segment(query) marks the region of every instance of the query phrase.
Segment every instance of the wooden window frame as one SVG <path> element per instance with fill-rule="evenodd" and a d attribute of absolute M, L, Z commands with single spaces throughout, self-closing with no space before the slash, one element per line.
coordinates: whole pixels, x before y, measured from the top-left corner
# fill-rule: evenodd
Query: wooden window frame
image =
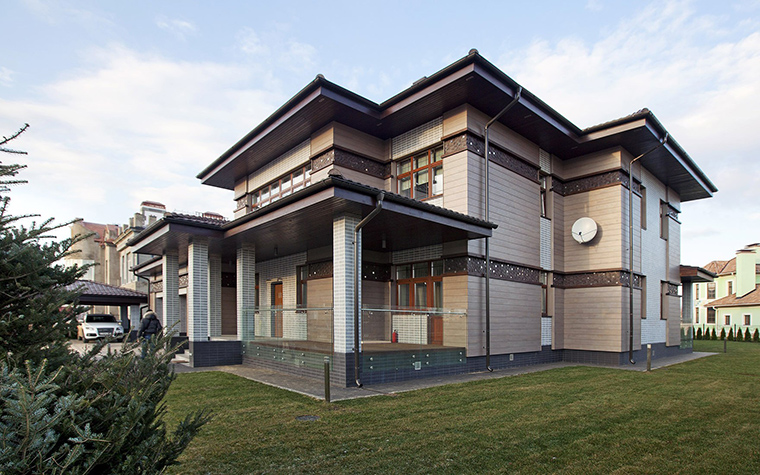
<path fill-rule="evenodd" d="M 399 297 L 399 293 L 402 285 L 409 284 L 409 301 L 411 305 L 405 306 L 402 308 L 413 309 L 417 309 L 422 307 L 417 306 L 415 301 L 414 284 L 423 283 L 427 284 L 426 308 L 435 308 L 435 299 L 434 288 L 435 282 L 443 282 L 443 271 L 438 275 L 433 275 L 433 264 L 442 260 L 437 259 L 430 261 L 420 261 L 413 263 L 406 263 L 398 266 L 396 268 L 409 265 L 413 272 L 414 265 L 426 263 L 429 271 L 428 276 L 422 277 L 415 277 L 412 271 L 412 277 L 400 279 L 396 277 L 395 288 L 397 303 L 400 302 Z M 401 308 L 400 303 L 398 306 Z"/>
<path fill-rule="evenodd" d="M 715 282 L 710 282 L 708 283 L 707 284 L 707 299 L 715 299 L 716 297 L 716 286 Z"/>
<path fill-rule="evenodd" d="M 731 315 L 729 314 L 725 314 L 724 317 L 724 325 L 729 326 L 731 325 Z"/>
<path fill-rule="evenodd" d="M 397 162 L 397 170 L 401 170 L 404 164 L 408 162 L 410 167 L 409 171 L 402 173 L 397 173 L 396 184 L 396 190 L 397 194 L 422 201 L 433 199 L 443 196 L 444 191 L 442 186 L 440 193 L 433 195 L 433 187 L 434 173 L 437 168 L 443 169 L 443 146 L 439 145 L 401 160 Z M 421 199 L 417 197 L 415 177 L 422 171 L 427 171 L 428 175 L 428 196 Z M 402 180 L 409 177 L 410 182 L 409 195 L 403 193 L 400 187 Z M 415 168 L 415 161 L 427 154 L 427 163 L 426 165 Z M 433 161 L 435 154 L 440 150 L 440 157 L 438 161 Z"/>
<path fill-rule="evenodd" d="M 744 326 L 750 326 L 751 324 L 751 314 L 745 314 L 743 315 L 744 319 Z"/>
<path fill-rule="evenodd" d="M 708 324 L 712 325 L 716 324 L 717 314 L 716 310 L 714 308 L 710 308 L 708 307 L 707 311 L 706 324 Z"/>
<path fill-rule="evenodd" d="M 311 183 L 311 163 L 308 163 L 276 179 L 261 187 L 238 200 L 239 202 L 245 199 L 243 206 L 238 205 L 238 210 L 243 207 L 249 206 L 251 210 L 259 209 L 275 202 L 310 185 Z M 302 177 L 297 190 L 294 184 L 294 175 L 299 172 Z M 266 191 L 266 198 L 263 197 Z M 283 186 L 288 183 L 287 187 Z M 274 192 L 275 188 L 278 191 Z"/>
<path fill-rule="evenodd" d="M 727 295 L 729 296 L 733 294 L 733 281 L 728 281 L 727 284 Z"/>

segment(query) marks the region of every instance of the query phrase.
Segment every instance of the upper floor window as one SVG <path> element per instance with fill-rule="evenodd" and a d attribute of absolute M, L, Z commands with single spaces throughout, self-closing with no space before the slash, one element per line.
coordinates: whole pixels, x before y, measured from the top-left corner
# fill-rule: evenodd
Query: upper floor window
<path fill-rule="evenodd" d="M 715 282 L 711 282 L 707 284 L 707 299 L 715 299 L 716 297 L 716 286 Z"/>
<path fill-rule="evenodd" d="M 694 284 L 695 294 L 695 299 L 698 300 L 700 299 L 700 284 Z"/>
<path fill-rule="evenodd" d="M 310 184 L 311 168 L 310 163 L 302 167 L 277 179 L 249 194 L 243 198 L 244 204 L 238 204 L 238 209 L 249 204 L 251 211 L 272 203 L 302 189 Z"/>
<path fill-rule="evenodd" d="M 727 295 L 729 295 L 729 296 L 733 294 L 733 281 L 728 281 L 727 284 Z"/>
<path fill-rule="evenodd" d="M 423 200 L 443 195 L 443 165 L 442 161 L 443 147 L 436 147 L 404 160 L 399 161 L 397 167 L 397 179 L 398 193 L 406 197 Z"/>
<path fill-rule="evenodd" d="M 540 217 L 548 218 L 547 192 L 547 175 L 542 174 L 539 178 L 540 184 Z"/>

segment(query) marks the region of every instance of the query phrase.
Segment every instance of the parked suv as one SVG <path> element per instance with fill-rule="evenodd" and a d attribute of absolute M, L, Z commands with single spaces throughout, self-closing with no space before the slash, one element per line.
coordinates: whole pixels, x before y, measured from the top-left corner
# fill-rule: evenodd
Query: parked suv
<path fill-rule="evenodd" d="M 106 338 L 112 338 L 122 342 L 124 335 L 124 331 L 121 325 L 113 315 L 109 314 L 86 314 L 77 318 L 80 322 L 77 328 L 77 337 L 86 343 L 93 339 Z"/>

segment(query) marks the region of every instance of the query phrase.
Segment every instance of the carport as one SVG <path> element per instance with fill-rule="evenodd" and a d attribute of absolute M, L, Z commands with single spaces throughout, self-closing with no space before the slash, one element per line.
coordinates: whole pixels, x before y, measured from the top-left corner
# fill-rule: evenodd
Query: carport
<path fill-rule="evenodd" d="M 125 334 L 133 327 L 139 323 L 140 315 L 139 306 L 148 303 L 148 296 L 144 293 L 110 285 L 86 280 L 78 280 L 73 284 L 67 285 L 66 290 L 78 290 L 82 292 L 76 303 L 83 305 L 95 305 L 118 306 L 120 309 L 120 317 L 122 325 L 125 329 Z M 134 307 L 132 312 L 128 311 L 130 307 Z"/>

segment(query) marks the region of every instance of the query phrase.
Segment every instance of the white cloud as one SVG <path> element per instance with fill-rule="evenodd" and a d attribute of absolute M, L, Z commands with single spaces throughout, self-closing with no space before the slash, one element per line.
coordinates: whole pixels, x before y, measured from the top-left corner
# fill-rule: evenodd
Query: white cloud
<path fill-rule="evenodd" d="M 13 83 L 13 77 L 15 72 L 5 67 L 0 67 L 0 85 L 7 86 L 11 86 Z"/>
<path fill-rule="evenodd" d="M 156 19 L 156 24 L 159 28 L 169 32 L 170 33 L 180 40 L 185 40 L 186 36 L 196 32 L 196 28 L 194 24 L 185 20 L 175 19 L 169 19 L 165 17 L 160 17 Z"/>
<path fill-rule="evenodd" d="M 194 176 L 268 115 L 284 100 L 279 92 L 270 87 L 271 83 L 254 81 L 262 72 L 254 67 L 205 62 L 196 63 L 171 61 L 160 56 L 140 54 L 118 44 L 89 51 L 90 67 L 39 89 L 37 97 L 20 100 L 0 100 L 0 130 L 13 131 L 27 121 L 32 126 L 16 144 L 30 154 L 17 160 L 30 166 L 22 175 L 30 183 L 13 190 L 12 212 L 16 214 L 34 212 L 64 220 L 79 217 L 96 222 L 124 222 L 144 199 L 161 201 L 170 209 L 219 212 L 229 217 L 234 206 L 231 192 L 201 185 Z"/>
<path fill-rule="evenodd" d="M 98 14 L 92 11 L 72 6 L 70 2 L 55 0 L 22 0 L 28 9 L 40 18 L 51 24 L 74 23 L 88 27 L 96 26 L 105 27 L 114 27 L 112 19 L 106 16 Z"/>
<path fill-rule="evenodd" d="M 723 253 L 726 229 L 746 243 L 760 240 L 760 222 L 745 227 L 746 217 L 738 203 L 760 203 L 760 166 L 754 160 L 755 151 L 760 149 L 760 136 L 754 131 L 760 118 L 760 34 L 726 23 L 727 18 L 695 14 L 690 2 L 671 1 L 651 4 L 635 16 L 607 29 L 598 41 L 590 43 L 575 37 L 567 37 L 554 42 L 536 40 L 525 51 L 510 51 L 499 58 L 497 64 L 512 77 L 582 128 L 623 116 L 645 107 L 650 108 L 720 189 L 714 198 L 703 202 L 687 203 L 683 206 L 683 254 L 685 263 L 702 264 L 721 255 L 704 259 L 700 258 L 709 248 Z M 735 244 L 726 249 L 730 258 Z"/>

